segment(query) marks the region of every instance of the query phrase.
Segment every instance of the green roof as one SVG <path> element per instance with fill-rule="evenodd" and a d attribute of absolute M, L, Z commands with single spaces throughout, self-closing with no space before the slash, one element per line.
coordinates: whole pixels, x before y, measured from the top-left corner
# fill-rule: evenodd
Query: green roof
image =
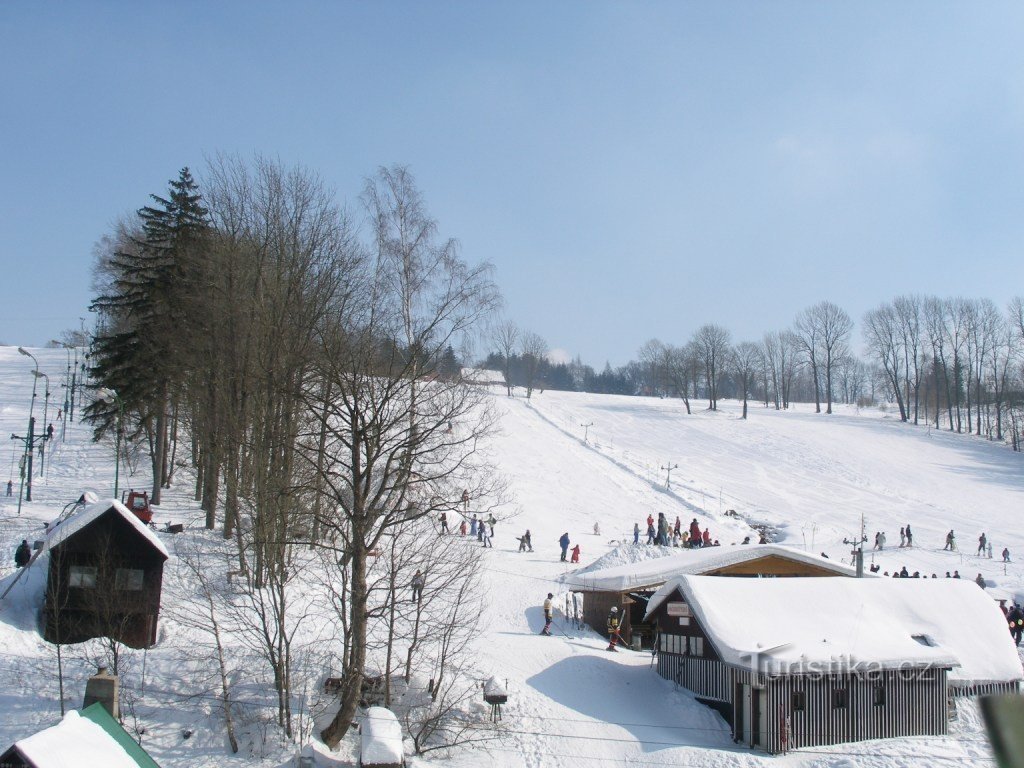
<path fill-rule="evenodd" d="M 109 713 L 99 701 L 80 711 L 81 716 L 93 722 L 100 727 L 121 746 L 133 761 L 141 768 L 161 768 L 148 754 Z"/>

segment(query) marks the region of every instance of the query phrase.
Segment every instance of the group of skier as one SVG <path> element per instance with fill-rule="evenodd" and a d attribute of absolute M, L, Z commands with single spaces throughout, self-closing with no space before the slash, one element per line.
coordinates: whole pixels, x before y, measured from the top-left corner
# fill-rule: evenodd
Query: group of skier
<path fill-rule="evenodd" d="M 649 513 L 646 523 L 647 545 L 669 546 L 691 548 L 720 545 L 717 539 L 712 539 L 708 527 L 702 531 L 695 517 L 686 529 L 682 526 L 681 519 L 677 516 L 673 525 L 669 523 L 663 512 L 658 514 L 657 522 Z M 639 546 L 641 531 L 639 523 L 635 523 L 633 533 L 633 543 Z"/>
<path fill-rule="evenodd" d="M 900 548 L 913 548 L 913 535 L 910 524 L 900 528 Z M 875 533 L 874 540 L 874 545 L 873 549 L 878 550 L 884 550 L 887 539 L 884 531 Z"/>

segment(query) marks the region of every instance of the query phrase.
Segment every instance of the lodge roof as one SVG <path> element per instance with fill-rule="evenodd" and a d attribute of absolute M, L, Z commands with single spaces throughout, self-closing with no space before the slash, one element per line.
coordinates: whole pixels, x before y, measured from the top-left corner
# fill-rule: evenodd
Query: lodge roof
<path fill-rule="evenodd" d="M 773 674 L 850 671 L 951 666 L 950 681 L 964 686 L 1024 679 L 1021 663 L 998 605 L 974 583 L 949 579 L 742 579 L 684 575 L 666 583 L 649 600 L 648 617 L 678 590 L 724 662 Z"/>
<path fill-rule="evenodd" d="M 847 565 L 791 547 L 777 544 L 738 545 L 684 549 L 672 554 L 642 561 L 592 570 L 583 569 L 562 577 L 561 582 L 575 591 L 620 592 L 659 586 L 678 576 L 706 574 L 724 567 L 771 556 L 811 565 L 845 576 L 855 576 L 855 570 Z"/>
<path fill-rule="evenodd" d="M 115 499 L 106 499 L 93 503 L 73 513 L 48 530 L 45 547 L 47 551 L 63 543 L 106 513 L 112 509 L 123 518 L 166 559 L 169 557 L 168 551 L 154 532 L 123 504 Z"/>

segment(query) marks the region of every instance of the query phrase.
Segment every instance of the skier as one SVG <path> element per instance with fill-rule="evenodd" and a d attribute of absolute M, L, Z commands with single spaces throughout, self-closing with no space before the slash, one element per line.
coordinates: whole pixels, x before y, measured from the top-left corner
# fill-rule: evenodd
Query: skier
<path fill-rule="evenodd" d="M 987 538 L 984 532 L 978 537 L 979 544 L 978 549 L 976 554 L 982 556 L 985 554 L 987 543 Z"/>
<path fill-rule="evenodd" d="M 709 528 L 706 528 L 702 534 L 701 545 L 703 547 L 708 547 L 712 545 L 712 540 L 710 534 Z"/>
<path fill-rule="evenodd" d="M 701 540 L 701 533 L 699 525 L 696 519 L 694 517 L 689 526 L 690 542 L 692 547 L 699 547 Z"/>
<path fill-rule="evenodd" d="M 561 548 L 561 553 L 560 560 L 564 562 L 567 560 L 567 554 L 569 546 L 570 540 L 567 532 L 564 532 L 558 541 Z"/>
<path fill-rule="evenodd" d="M 952 529 L 947 533 L 945 543 L 944 550 L 956 551 L 955 539 L 955 535 Z"/>
<path fill-rule="evenodd" d="M 24 540 L 17 548 L 14 556 L 16 567 L 21 568 L 27 565 L 31 558 L 31 550 L 26 540 Z"/>
<path fill-rule="evenodd" d="M 986 582 L 984 578 L 980 572 L 975 580 L 978 585 L 982 588 L 986 588 Z"/>
<path fill-rule="evenodd" d="M 7 484 L 7 491 L 6 495 L 10 498 L 13 494 L 13 484 L 12 480 L 9 480 Z"/>
<path fill-rule="evenodd" d="M 572 549 L 572 553 L 570 563 L 578 563 L 580 554 L 580 545 L 576 544 Z"/>
<path fill-rule="evenodd" d="M 522 552 L 526 551 L 527 547 L 527 540 L 528 542 L 527 534 L 522 535 L 524 536 L 518 538 L 520 545 L 518 551 Z"/>
<path fill-rule="evenodd" d="M 873 550 L 880 550 L 880 539 L 881 533 L 876 531 L 874 538 L 874 543 Z"/>
<path fill-rule="evenodd" d="M 907 524 L 905 529 L 906 535 L 906 545 L 908 548 L 913 546 L 913 538 L 911 529 L 910 524 Z"/>
<path fill-rule="evenodd" d="M 1012 608 L 1009 612 L 1007 618 L 1009 625 L 1010 631 L 1014 639 L 1016 645 L 1020 645 L 1022 636 L 1024 633 L 1024 612 L 1018 604 L 1014 603 Z"/>
<path fill-rule="evenodd" d="M 639 524 L 635 522 L 634 527 L 634 533 L 633 531 L 634 539 L 634 545 L 638 545 L 639 541 L 640 531 Z"/>
<path fill-rule="evenodd" d="M 446 514 L 446 512 L 442 511 L 439 516 L 440 528 L 440 534 L 446 534 L 449 532 Z"/>
<path fill-rule="evenodd" d="M 461 520 L 459 528 L 459 532 L 461 536 L 465 536 L 467 532 L 467 523 L 465 520 Z"/>
<path fill-rule="evenodd" d="M 654 520 L 653 516 L 649 513 L 647 520 L 647 526 L 649 527 L 653 526 Z"/>
<path fill-rule="evenodd" d="M 543 605 L 543 609 L 545 621 L 545 626 L 539 634 L 551 636 L 550 628 L 553 616 L 553 593 L 548 593 Z"/>
<path fill-rule="evenodd" d="M 681 537 L 681 521 L 678 515 L 674 524 L 674 532 L 677 537 Z"/>
<path fill-rule="evenodd" d="M 52 441 L 54 432 L 54 427 L 52 423 L 50 423 L 47 428 L 46 432 L 47 436 L 47 439 Z"/>
<path fill-rule="evenodd" d="M 474 513 L 470 521 L 470 536 L 477 536 L 477 531 L 478 523 L 476 514 Z"/>
<path fill-rule="evenodd" d="M 1002 562 L 1007 563 L 1011 562 L 1010 559 L 1010 553 L 1007 547 L 1001 552 L 1002 558 Z"/>
<path fill-rule="evenodd" d="M 903 549 L 906 545 L 906 537 L 905 528 L 901 526 L 900 531 L 900 543 L 899 547 Z"/>
<path fill-rule="evenodd" d="M 617 651 L 616 646 L 616 642 L 620 639 L 619 635 L 620 627 L 617 606 L 612 606 L 607 621 L 607 627 L 609 639 L 609 644 L 607 650 L 612 651 Z"/>
<path fill-rule="evenodd" d="M 487 521 L 486 521 L 490 528 L 490 536 L 495 536 L 495 525 L 497 521 L 493 514 L 489 514 Z"/>
<path fill-rule="evenodd" d="M 461 497 L 463 504 L 464 511 L 468 513 L 469 509 L 470 494 L 468 490 L 464 489 Z"/>
<path fill-rule="evenodd" d="M 492 536 L 492 532 L 488 532 L 487 527 L 481 524 L 483 547 L 486 548 L 488 547 L 493 548 L 493 545 L 491 541 Z"/>
<path fill-rule="evenodd" d="M 878 538 L 878 546 L 879 550 L 883 550 L 886 542 L 886 536 L 885 532 L 881 532 Z"/>
<path fill-rule="evenodd" d="M 959 574 L 958 570 L 954 570 L 952 577 L 952 578 L 956 579 L 960 579 L 961 577 Z"/>
<path fill-rule="evenodd" d="M 601 535 L 600 530 L 599 523 L 595 521 L 593 528 L 593 532 L 595 536 L 599 536 Z"/>
<path fill-rule="evenodd" d="M 993 555 L 993 547 L 991 542 L 989 541 L 987 544 L 987 555 L 988 559 L 992 559 Z"/>
<path fill-rule="evenodd" d="M 417 569 L 411 582 L 412 596 L 412 600 L 417 603 L 421 602 L 422 592 L 425 582 L 425 578 L 419 569 Z"/>
<path fill-rule="evenodd" d="M 649 522 L 647 528 L 647 535 L 648 539 L 647 544 L 650 545 L 655 543 L 656 535 L 654 526 L 653 522 Z"/>

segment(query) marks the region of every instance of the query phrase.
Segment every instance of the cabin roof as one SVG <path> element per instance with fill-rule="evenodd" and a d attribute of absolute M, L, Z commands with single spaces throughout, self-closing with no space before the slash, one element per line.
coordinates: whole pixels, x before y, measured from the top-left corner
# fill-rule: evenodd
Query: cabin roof
<path fill-rule="evenodd" d="M 64 542 L 112 509 L 123 518 L 166 559 L 169 557 L 168 551 L 154 532 L 123 504 L 115 499 L 105 499 L 86 506 L 70 515 L 48 531 L 45 547 L 47 551 Z"/>
<path fill-rule="evenodd" d="M 936 666 L 951 666 L 950 680 L 964 685 L 1024 679 L 1021 664 L 998 604 L 973 582 L 949 579 L 742 579 L 684 575 L 669 582 L 656 592 L 648 604 L 648 617 L 678 590 L 725 662 L 774 674 L 806 672 L 858 671 Z"/>
<path fill-rule="evenodd" d="M 100 704 L 96 703 L 80 712 L 75 710 L 69 711 L 58 724 L 16 742 L 14 748 L 37 768 L 61 768 L 72 765 L 78 768 L 158 768 L 157 764 L 131 738 Z"/>
<path fill-rule="evenodd" d="M 656 587 L 678 576 L 705 574 L 720 568 L 766 557 L 773 556 L 816 566 L 843 576 L 855 576 L 855 570 L 844 564 L 790 547 L 777 544 L 737 545 L 699 548 L 695 549 L 681 549 L 678 553 L 637 562 L 593 570 L 584 569 L 562 577 L 561 582 L 573 590 L 622 592 L 649 587 Z"/>

